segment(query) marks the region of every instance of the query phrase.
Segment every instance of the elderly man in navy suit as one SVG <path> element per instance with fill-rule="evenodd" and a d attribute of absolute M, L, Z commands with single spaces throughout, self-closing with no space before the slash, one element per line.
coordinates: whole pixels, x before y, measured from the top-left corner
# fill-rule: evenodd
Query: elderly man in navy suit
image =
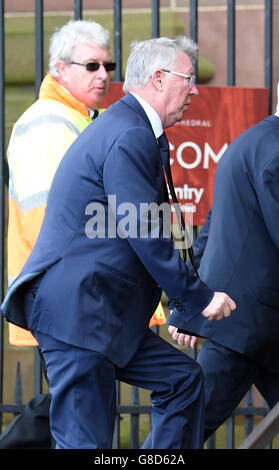
<path fill-rule="evenodd" d="M 45 358 L 52 399 L 50 413 L 51 430 L 58 448 L 111 448 L 115 410 L 115 379 L 152 390 L 151 433 L 142 447 L 171 449 L 198 448 L 202 446 L 203 426 L 203 379 L 200 365 L 152 332 L 149 327 L 149 320 L 157 306 L 163 289 L 186 318 L 202 316 L 209 322 L 229 316 L 235 308 L 233 300 L 225 293 L 215 292 L 188 270 L 175 245 L 161 208 L 169 209 L 168 194 L 163 171 L 168 175 L 169 185 L 173 188 L 170 174 L 168 144 L 162 129 L 181 120 L 193 96 L 199 95 L 194 80 L 193 64 L 197 56 L 197 45 L 183 36 L 174 40 L 163 38 L 135 43 L 128 60 L 124 88 L 126 96 L 113 105 L 82 133 L 71 147 L 57 170 L 49 195 L 45 218 L 36 244 L 20 275 L 9 288 L 2 309 L 6 319 L 32 331 Z"/>
<path fill-rule="evenodd" d="M 236 302 L 237 308 L 233 315 L 221 322 L 204 322 L 201 315 L 188 319 L 175 309 L 169 319 L 169 331 L 180 344 L 195 344 L 197 335 L 207 338 L 198 357 L 198 361 L 202 367 L 205 377 L 205 441 L 234 410 L 254 382 L 271 408 L 279 401 L 279 350 L 278 346 L 279 330 L 279 235 L 278 227 L 279 213 L 279 106 L 275 114 L 268 117 L 242 134 L 232 143 L 223 156 L 217 168 L 214 187 L 213 205 L 194 247 L 196 261 L 200 260 L 199 274 L 201 279 L 213 289 L 224 289 Z"/>

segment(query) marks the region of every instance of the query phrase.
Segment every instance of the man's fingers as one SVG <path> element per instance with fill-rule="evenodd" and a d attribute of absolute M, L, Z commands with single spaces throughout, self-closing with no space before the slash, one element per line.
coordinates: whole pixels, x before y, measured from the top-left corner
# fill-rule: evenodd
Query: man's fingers
<path fill-rule="evenodd" d="M 190 339 L 191 337 L 190 342 L 190 346 L 193 350 L 195 348 L 197 341 L 197 337 L 195 336 L 191 336 Z"/>
<path fill-rule="evenodd" d="M 174 341 L 178 341 L 179 335 L 180 335 L 177 330 L 177 328 L 173 326 L 169 326 L 168 329 L 168 330 L 172 337 Z"/>
<path fill-rule="evenodd" d="M 177 328 L 172 326 L 168 326 L 168 331 L 171 335 L 174 341 L 176 341 L 179 345 L 189 347 L 189 346 L 193 348 L 193 350 L 197 341 L 197 337 L 192 336 L 182 333 L 178 333 Z"/>
<path fill-rule="evenodd" d="M 211 321 L 217 321 L 222 320 L 224 316 L 222 312 L 217 312 L 216 314 L 216 312 L 212 314 L 207 317 L 208 320 Z"/>
<path fill-rule="evenodd" d="M 187 347 L 189 346 L 190 338 L 189 336 L 184 334 L 180 333 L 178 337 L 178 341 L 177 339 L 178 344 L 182 346 L 183 345 L 187 346 Z"/>
<path fill-rule="evenodd" d="M 177 331 L 177 328 L 173 326 L 169 325 L 171 326 L 168 326 L 168 332 L 172 335 L 173 334 L 176 329 Z"/>
<path fill-rule="evenodd" d="M 230 297 L 229 300 L 229 304 L 230 308 L 232 311 L 236 309 L 236 304 Z"/>
<path fill-rule="evenodd" d="M 229 306 L 226 306 L 224 309 L 224 317 L 228 317 L 230 316 L 233 309 Z"/>
<path fill-rule="evenodd" d="M 210 321 L 216 321 L 220 320 L 225 317 L 227 318 L 231 315 L 232 311 L 236 309 L 236 305 L 234 301 L 226 294 L 221 292 L 215 292 L 214 296 L 211 302 L 201 313 L 205 317 Z"/>

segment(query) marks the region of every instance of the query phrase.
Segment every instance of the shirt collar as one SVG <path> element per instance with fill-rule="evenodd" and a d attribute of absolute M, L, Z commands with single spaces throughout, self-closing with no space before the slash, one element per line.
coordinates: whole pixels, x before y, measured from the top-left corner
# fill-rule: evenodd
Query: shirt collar
<path fill-rule="evenodd" d="M 162 122 L 158 114 L 146 100 L 139 96 L 135 93 L 131 93 L 138 101 L 140 103 L 144 110 L 151 124 L 154 134 L 156 138 L 157 139 L 163 132 Z"/>

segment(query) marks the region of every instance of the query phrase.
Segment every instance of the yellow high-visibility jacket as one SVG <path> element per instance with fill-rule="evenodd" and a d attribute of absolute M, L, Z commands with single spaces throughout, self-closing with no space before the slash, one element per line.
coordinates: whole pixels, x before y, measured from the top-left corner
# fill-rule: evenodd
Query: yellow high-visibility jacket
<path fill-rule="evenodd" d="M 44 216 L 48 193 L 55 173 L 60 161 L 69 147 L 81 132 L 92 122 L 87 107 L 65 91 L 51 75 L 47 74 L 42 83 L 38 100 L 28 108 L 14 125 L 9 144 L 7 153 L 9 168 L 9 210 L 8 233 L 8 283 L 10 284 L 20 272 L 28 257 L 36 241 Z M 11 344 L 29 346 L 38 344 L 30 332 L 9 324 L 9 340 Z"/>

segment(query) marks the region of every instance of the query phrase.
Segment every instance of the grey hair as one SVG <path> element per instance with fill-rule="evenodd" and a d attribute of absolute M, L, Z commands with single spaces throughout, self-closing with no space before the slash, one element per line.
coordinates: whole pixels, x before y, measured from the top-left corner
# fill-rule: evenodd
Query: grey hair
<path fill-rule="evenodd" d="M 86 42 L 93 39 L 97 46 L 104 48 L 109 49 L 109 31 L 105 29 L 99 24 L 93 21 L 77 20 L 78 21 L 71 20 L 52 35 L 50 42 L 49 53 L 49 71 L 54 78 L 58 78 L 59 73 L 56 65 L 58 61 L 63 61 L 67 63 L 71 61 L 74 48 L 77 44 Z"/>
<path fill-rule="evenodd" d="M 198 46 L 193 40 L 183 36 L 179 36 L 175 39 L 163 38 L 155 38 L 139 42 L 133 42 L 131 46 L 131 52 L 127 62 L 125 78 L 123 89 L 124 92 L 128 92 L 140 88 L 148 83 L 153 72 L 158 69 L 165 68 L 173 68 L 175 65 L 180 52 L 184 52 L 190 59 L 193 64 L 196 62 L 198 55 Z"/>

